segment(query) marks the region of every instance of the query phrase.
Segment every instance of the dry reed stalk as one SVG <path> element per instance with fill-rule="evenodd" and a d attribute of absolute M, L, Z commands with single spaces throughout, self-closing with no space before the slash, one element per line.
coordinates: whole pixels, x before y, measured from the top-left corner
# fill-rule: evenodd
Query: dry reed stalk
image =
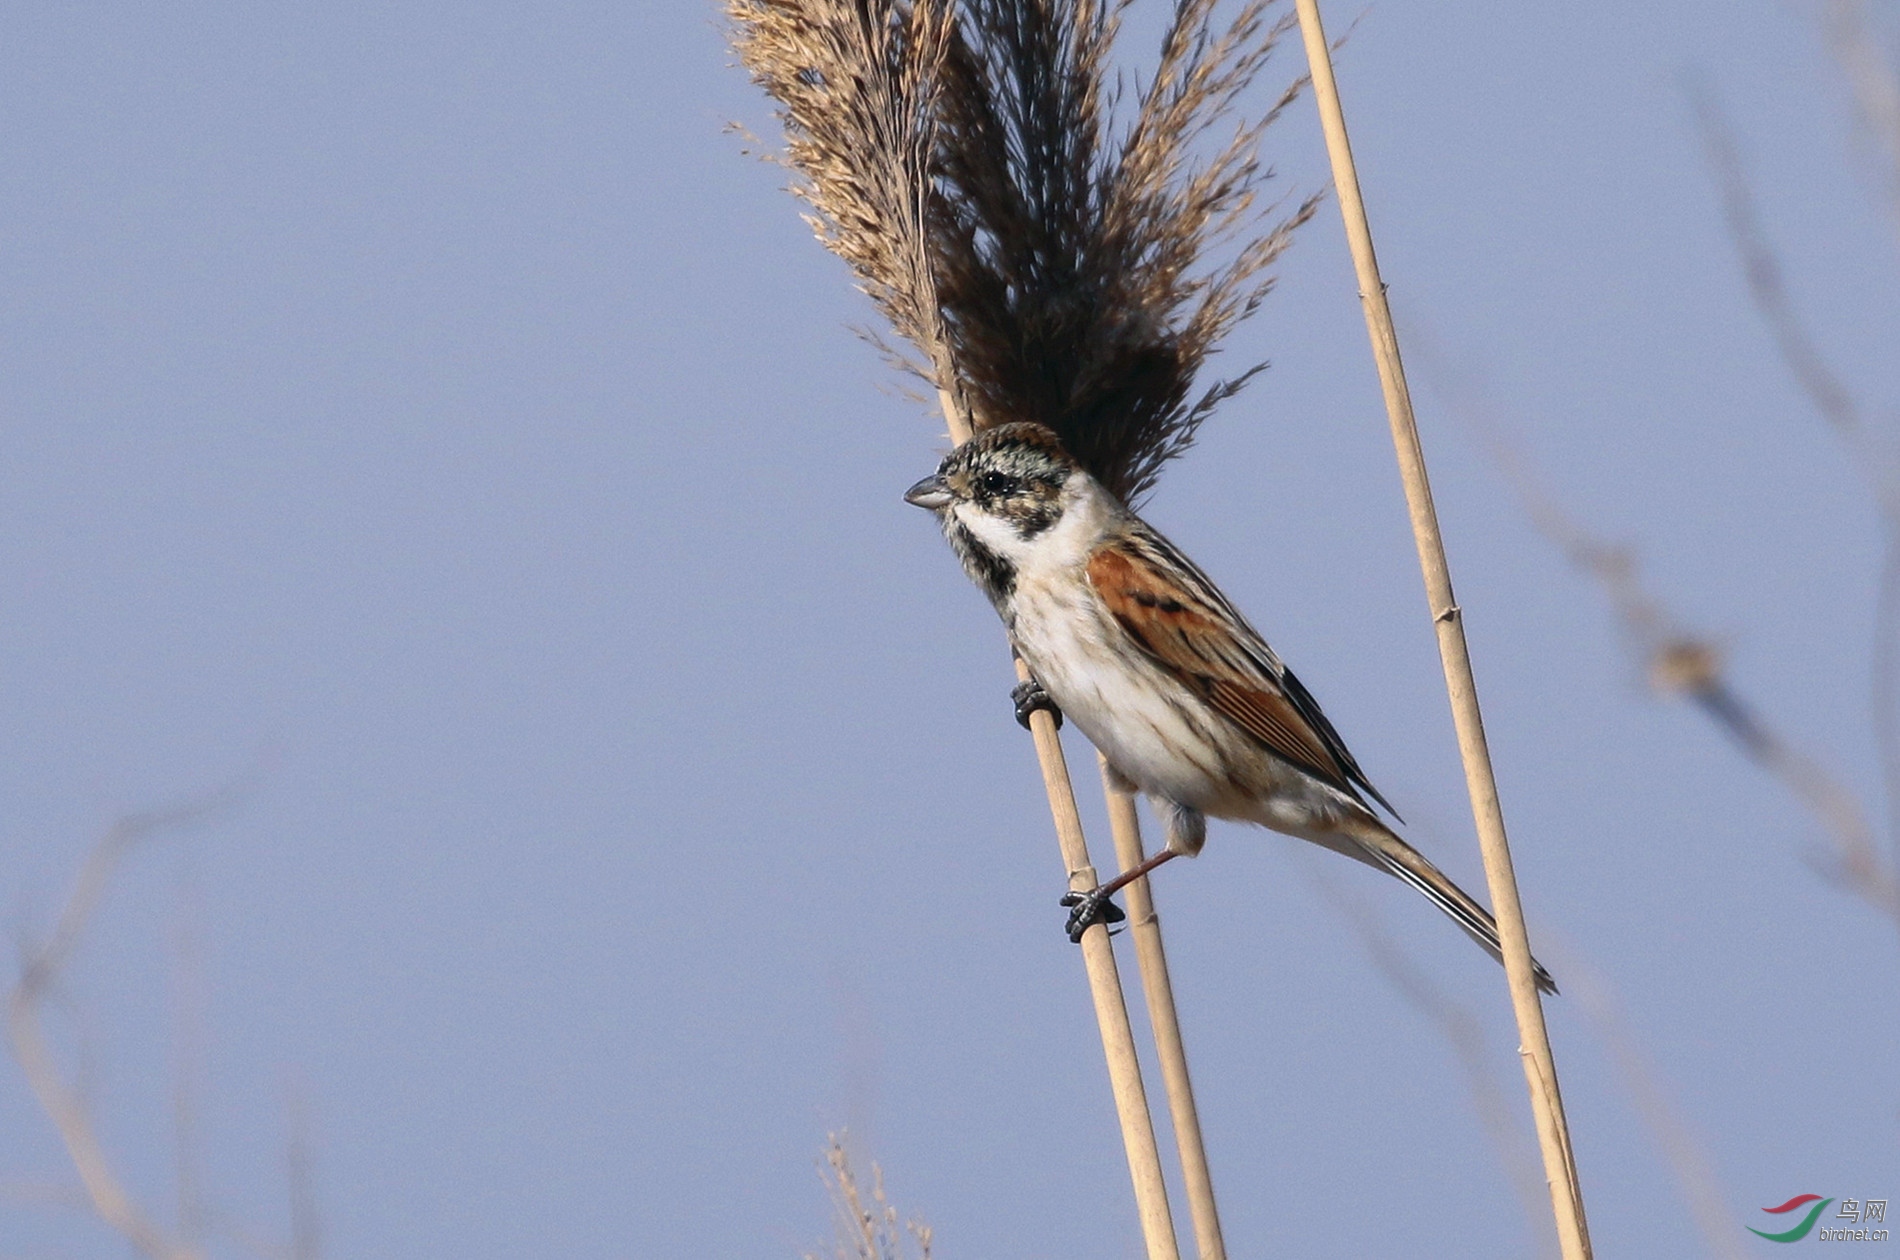
<path fill-rule="evenodd" d="M 1096 924 L 1086 931 L 1080 943 L 1110 1080 L 1149 1260 L 1179 1260 L 1179 1250 L 1152 1117 L 1124 993 L 1106 924 Z M 1087 893 L 1101 883 L 1091 859 L 1057 725 L 1048 710 L 1036 710 L 1030 714 L 1030 727 L 1071 892 Z M 959 445 L 970 438 L 970 428 L 946 393 L 941 399 L 953 440 Z M 1032 681 L 1027 665 L 1018 658 L 1013 663 L 1020 682 Z"/>
<path fill-rule="evenodd" d="M 756 81 L 779 102 L 795 189 L 820 240 L 852 266 L 863 289 L 918 359 L 900 361 L 935 387 L 953 441 L 1000 421 L 1032 419 L 1049 426 L 1097 479 L 1130 503 L 1148 493 L 1165 463 L 1186 451 L 1211 410 L 1244 387 L 1259 365 L 1196 391 L 1199 372 L 1225 332 L 1254 310 L 1272 286 L 1269 268 L 1319 202 L 1310 197 L 1279 217 L 1256 198 L 1270 172 L 1259 162 L 1258 139 L 1301 90 L 1297 82 L 1255 120 L 1234 119 L 1238 99 L 1293 23 L 1269 19 L 1276 0 L 1243 0 L 1231 21 L 1215 22 L 1216 0 L 1177 0 L 1158 61 L 1125 126 L 1118 126 L 1110 56 L 1126 0 L 726 0 L 736 50 Z M 1090 930 L 1082 942 L 1150 1255 L 1171 1257 L 1177 1249 L 1126 1009 L 1106 932 Z M 1072 889 L 1096 886 L 1053 719 L 1038 713 L 1030 720 Z M 1195 1218 L 1204 1258 L 1222 1255 L 1191 1097 L 1183 1054 L 1169 1070 L 1178 1138 L 1194 1143 Z M 1151 1009 L 1167 1008 L 1156 1026 L 1177 1029 L 1162 953 L 1144 953 Z M 1233 121 L 1232 137 L 1198 152 L 1221 121 Z M 1239 241 L 1225 263 L 1206 264 L 1211 251 Z"/>
<path fill-rule="evenodd" d="M 1144 875 L 1126 886 L 1128 926 L 1135 945 L 1151 1029 L 1162 1072 L 1199 1257 L 1203 1260 L 1225 1260 L 1224 1240 L 1167 962 L 1163 939 L 1148 877 Z M 1145 858 L 1134 794 L 1119 786 L 1106 760 L 1098 754 L 1117 859 L 1125 871 L 1137 867 Z"/>
<path fill-rule="evenodd" d="M 1564 1260 L 1588 1260 L 1591 1250 L 1580 1187 L 1514 873 L 1459 606 L 1455 598 L 1396 336 L 1378 267 L 1317 0 L 1296 0 L 1297 11 L 1371 342 L 1385 400 L 1443 665 L 1521 1043 L 1520 1048 Z"/>
<path fill-rule="evenodd" d="M 1149 1260 L 1179 1260 L 1179 1249 L 1137 1050 L 1107 926 L 1098 923 L 1084 933 L 1081 944 L 1131 1175 Z M 1031 728 L 1071 891 L 1087 893 L 1101 884 L 1089 853 L 1057 727 L 1047 710 L 1031 714 Z M 1018 659 L 1015 664 L 1020 681 L 1030 681 L 1028 668 Z"/>

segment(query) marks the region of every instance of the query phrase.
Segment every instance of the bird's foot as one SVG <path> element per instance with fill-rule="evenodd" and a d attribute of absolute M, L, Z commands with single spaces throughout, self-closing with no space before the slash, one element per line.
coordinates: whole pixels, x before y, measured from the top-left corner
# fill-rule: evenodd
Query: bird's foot
<path fill-rule="evenodd" d="M 1088 928 L 1098 924 L 1116 924 L 1126 920 L 1126 913 L 1111 901 L 1111 893 L 1101 888 L 1087 893 L 1071 892 L 1061 898 L 1060 905 L 1072 909 L 1064 929 L 1071 941 L 1079 944 Z"/>
<path fill-rule="evenodd" d="M 1063 724 L 1063 714 L 1039 682 L 1032 679 L 1017 685 L 1011 692 L 1016 720 L 1026 730 L 1030 729 L 1031 714 L 1039 710 L 1049 712 L 1058 730 Z"/>

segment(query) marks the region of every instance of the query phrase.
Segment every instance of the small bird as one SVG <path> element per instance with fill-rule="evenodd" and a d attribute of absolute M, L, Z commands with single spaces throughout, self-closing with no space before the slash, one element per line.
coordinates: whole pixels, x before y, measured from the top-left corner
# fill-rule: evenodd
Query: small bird
<path fill-rule="evenodd" d="M 1165 826 L 1166 848 L 1089 894 L 1069 894 L 1069 935 L 1076 941 L 1091 924 L 1124 917 L 1108 900 L 1115 891 L 1178 855 L 1197 855 L 1205 843 L 1207 817 L 1246 821 L 1319 844 L 1392 874 L 1421 892 L 1500 961 L 1497 927 L 1492 915 L 1382 821 L 1366 798 L 1398 816 L 1371 784 L 1309 692 L 1207 576 L 1071 458 L 1050 429 L 1034 423 L 1010 423 L 986 430 L 948 455 L 935 473 L 909 488 L 906 501 L 934 512 L 968 575 L 989 596 L 1035 682 L 1017 690 L 1018 718 L 1053 701 L 1097 747 L 1123 785 L 1146 794 Z M 1557 991 L 1549 973 L 1536 964 L 1537 983 L 1546 993 Z"/>

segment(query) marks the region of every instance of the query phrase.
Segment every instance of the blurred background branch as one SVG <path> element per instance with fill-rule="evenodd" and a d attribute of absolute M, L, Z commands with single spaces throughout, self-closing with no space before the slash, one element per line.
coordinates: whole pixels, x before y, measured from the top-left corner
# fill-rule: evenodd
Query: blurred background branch
<path fill-rule="evenodd" d="M 1573 992 L 1612 1056 L 1636 1110 L 1663 1155 L 1710 1255 L 1719 1260 L 1742 1260 L 1743 1253 L 1734 1225 L 1735 1218 L 1704 1146 L 1622 1016 L 1607 978 L 1572 952 L 1565 953 L 1564 968 L 1568 992 Z"/>
<path fill-rule="evenodd" d="M 1355 932 L 1377 970 L 1410 1006 L 1428 1020 L 1450 1046 L 1464 1076 L 1470 1101 L 1517 1196 L 1540 1255 L 1555 1256 L 1558 1251 L 1537 1151 L 1525 1138 L 1520 1121 L 1512 1112 L 1510 1097 L 1488 1052 L 1483 1026 L 1476 1014 L 1445 991 L 1395 938 L 1366 894 L 1336 877 L 1328 864 L 1301 850 L 1300 867 L 1324 899 L 1342 915 Z"/>
<path fill-rule="evenodd" d="M 1866 0 L 1827 0 L 1823 13 L 1823 28 L 1830 50 L 1841 69 L 1860 120 L 1874 145 L 1895 228 L 1900 230 L 1900 71 L 1873 31 Z"/>
<path fill-rule="evenodd" d="M 1650 687 L 1660 695 L 1686 698 L 1752 761 L 1781 782 L 1818 821 L 1829 848 L 1812 861 L 1816 869 L 1900 925 L 1900 886 L 1857 797 L 1831 772 L 1781 734 L 1733 683 L 1716 640 L 1691 628 L 1642 582 L 1635 552 L 1593 533 L 1564 505 L 1473 383 L 1450 370 L 1440 357 L 1430 355 L 1432 380 L 1450 408 L 1463 419 L 1488 451 L 1532 525 L 1603 592 Z"/>
<path fill-rule="evenodd" d="M 1848 448 L 1857 469 L 1866 477 L 1883 522 L 1883 550 L 1877 589 L 1870 702 L 1886 803 L 1886 825 L 1893 854 L 1900 855 L 1900 683 L 1900 469 L 1889 447 L 1870 428 L 1854 395 L 1828 361 L 1794 304 L 1780 259 L 1764 229 L 1733 130 L 1713 91 L 1693 78 L 1687 85 L 1705 153 L 1720 190 L 1725 224 L 1740 261 L 1750 297 L 1765 322 L 1782 361 L 1810 404 Z M 1864 115 L 1878 131 L 1893 84 L 1891 72 L 1869 37 L 1855 3 L 1832 4 L 1829 34 Z M 1839 816 L 1838 793 L 1816 780 L 1813 769 L 1796 766 L 1789 771 L 1806 783 L 1805 794 Z M 1756 759 L 1787 761 L 1769 748 Z M 1729 722 L 1740 730 L 1742 714 Z M 1900 165 L 1889 176 L 1900 180 Z"/>
<path fill-rule="evenodd" d="M 1764 725 L 1693 647 L 1684 646 L 1665 677 L 1700 702 L 1755 760 L 1781 777 L 1827 824 L 1839 841 L 1837 874 L 1900 922 L 1900 899 L 1893 868 L 1900 859 L 1900 468 L 1889 433 L 1874 430 L 1854 393 L 1830 363 L 1796 306 L 1779 256 L 1763 224 L 1732 125 L 1712 89 L 1693 77 L 1686 85 L 1705 153 L 1718 185 L 1726 227 L 1754 303 L 1787 370 L 1813 408 L 1846 445 L 1856 468 L 1865 478 L 1882 521 L 1882 551 L 1877 588 L 1870 691 L 1871 715 L 1884 789 L 1889 850 L 1883 861 L 1867 814 L 1841 782 Z M 1875 137 L 1889 191 L 1900 190 L 1900 80 L 1870 31 L 1861 0 L 1829 0 L 1825 30 L 1863 123 Z M 1889 208 L 1900 214 L 1900 199 Z"/>
<path fill-rule="evenodd" d="M 128 815 L 108 829 L 89 853 L 75 885 L 44 944 L 27 947 L 9 1003 L 9 1033 L 14 1054 L 36 1099 L 61 1137 L 92 1212 L 141 1254 L 156 1260 L 196 1260 L 204 1254 L 186 1238 L 184 1221 L 177 1232 L 166 1230 L 135 1202 L 110 1165 L 83 1096 L 61 1073 L 41 1019 L 42 1007 L 77 949 L 107 884 L 128 851 L 156 833 L 195 823 L 227 802 L 230 794 L 219 792 L 161 810 Z"/>
<path fill-rule="evenodd" d="M 9 995 L 8 1030 L 13 1054 L 32 1093 L 59 1136 L 80 1186 L 74 1188 L 55 1182 L 15 1186 L 13 1197 L 80 1208 L 120 1235 L 135 1252 L 152 1260 L 205 1260 L 207 1236 L 214 1231 L 213 1216 L 204 1202 L 196 1155 L 196 1078 L 202 1051 L 196 1029 L 201 1016 L 200 946 L 183 913 L 174 929 L 175 971 L 172 999 L 175 1019 L 172 1104 L 177 1221 L 168 1227 L 134 1197 L 108 1157 L 83 1089 L 62 1070 L 43 1016 L 85 938 L 109 884 L 130 852 L 160 833 L 190 827 L 223 810 L 251 789 L 251 775 L 233 783 L 166 808 L 129 814 L 111 826 L 93 845 L 51 931 L 42 942 L 23 944 L 19 976 Z M 288 1178 L 291 1192 L 292 1242 L 288 1249 L 263 1241 L 239 1225 L 216 1228 L 243 1251 L 270 1260 L 319 1260 L 318 1216 L 309 1171 L 308 1127 L 300 1097 L 291 1104 Z"/>

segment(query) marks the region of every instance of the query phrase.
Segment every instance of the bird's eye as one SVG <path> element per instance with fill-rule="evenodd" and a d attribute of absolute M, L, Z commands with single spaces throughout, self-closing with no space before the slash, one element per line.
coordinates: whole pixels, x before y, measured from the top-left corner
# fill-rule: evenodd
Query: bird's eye
<path fill-rule="evenodd" d="M 982 474 L 977 480 L 977 488 L 980 495 L 990 498 L 1002 497 L 1010 493 L 1016 488 L 1017 478 L 998 471 L 989 471 Z"/>

